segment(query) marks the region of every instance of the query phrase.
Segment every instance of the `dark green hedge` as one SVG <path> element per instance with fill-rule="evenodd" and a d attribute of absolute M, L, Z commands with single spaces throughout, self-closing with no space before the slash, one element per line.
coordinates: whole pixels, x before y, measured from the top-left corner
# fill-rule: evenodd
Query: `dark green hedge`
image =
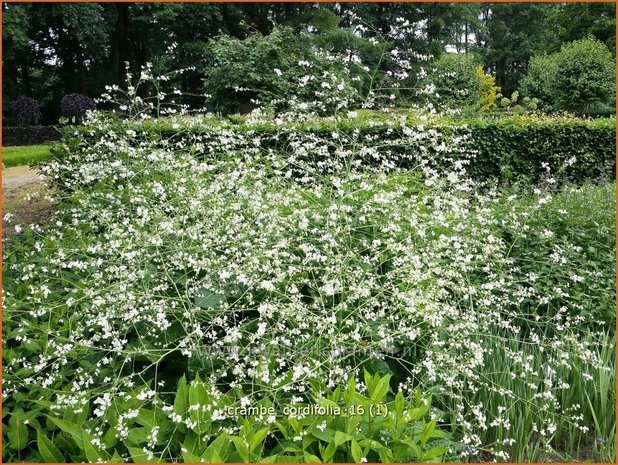
<path fill-rule="evenodd" d="M 560 174 L 575 180 L 592 179 L 603 177 L 615 178 L 616 156 L 616 128 L 615 119 L 563 121 L 565 120 L 516 118 L 493 121 L 474 121 L 469 124 L 467 129 L 457 131 L 468 132 L 470 136 L 470 146 L 478 149 L 474 171 L 484 174 L 508 178 L 522 175 L 542 176 L 545 171 L 542 163 L 548 163 L 553 174 L 561 170 L 567 160 L 575 156 L 575 163 Z"/>
<path fill-rule="evenodd" d="M 60 132 L 53 126 L 10 126 L 2 128 L 2 146 L 20 146 L 35 145 L 53 141 L 59 140 L 61 136 Z"/>
<path fill-rule="evenodd" d="M 436 130 L 434 141 L 447 143 L 454 136 L 465 136 L 466 153 L 475 153 L 468 169 L 473 176 L 484 179 L 495 178 L 506 180 L 523 178 L 538 179 L 546 175 L 546 163 L 554 176 L 575 181 L 615 177 L 616 125 L 613 118 L 591 120 L 561 117 L 547 118 L 523 116 L 497 118 L 480 118 L 465 120 L 442 118 L 423 126 Z M 427 144 L 425 140 L 411 141 L 403 137 L 402 120 L 408 128 L 423 124 L 415 115 L 399 117 L 374 113 L 367 116 L 335 122 L 330 120 L 316 120 L 294 125 L 250 124 L 244 117 L 191 119 L 179 125 L 164 119 L 141 122 L 119 121 L 113 125 L 122 135 L 129 129 L 136 131 L 135 142 L 146 139 L 180 143 L 183 149 L 196 149 L 197 156 L 208 157 L 212 142 L 227 140 L 229 151 L 256 150 L 255 139 L 259 140 L 257 147 L 261 150 L 273 149 L 284 153 L 293 150 L 293 141 L 320 138 L 329 149 L 329 157 L 342 140 L 358 145 L 369 139 L 371 144 L 380 144 L 394 163 L 402 167 L 412 166 L 419 159 L 428 155 L 438 167 L 451 163 L 458 155 L 446 157 L 441 151 L 435 149 L 436 144 Z M 90 127 L 70 128 L 65 137 L 86 141 L 104 135 Z M 332 137 L 334 130 L 344 137 L 335 141 Z M 573 158 L 575 163 L 565 167 L 566 161 Z M 364 163 L 374 163 L 370 157 Z"/>

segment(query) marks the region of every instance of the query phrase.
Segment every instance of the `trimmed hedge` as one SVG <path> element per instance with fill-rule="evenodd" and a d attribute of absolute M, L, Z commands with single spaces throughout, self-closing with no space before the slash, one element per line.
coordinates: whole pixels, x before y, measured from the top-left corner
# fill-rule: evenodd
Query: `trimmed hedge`
<path fill-rule="evenodd" d="M 18 146 L 37 145 L 47 142 L 56 141 L 61 138 L 61 133 L 53 126 L 14 126 L 10 127 L 2 127 L 2 146 Z"/>
<path fill-rule="evenodd" d="M 468 170 L 474 176 L 482 179 L 497 178 L 505 181 L 526 177 L 537 180 L 546 175 L 547 165 L 553 174 L 574 181 L 615 177 L 616 123 L 614 117 L 593 120 L 562 117 L 511 116 L 499 118 L 480 118 L 464 120 L 442 117 L 431 122 L 421 121 L 415 113 L 394 115 L 368 112 L 361 114 L 358 118 L 335 121 L 331 119 L 318 119 L 307 122 L 291 124 L 253 123 L 246 117 L 219 118 L 210 116 L 198 118 L 149 120 L 140 122 L 119 120 L 111 124 L 116 131 L 135 130 L 135 143 L 147 139 L 152 141 L 163 140 L 183 150 L 191 150 L 201 157 L 206 157 L 225 146 L 228 152 L 247 150 L 276 150 L 284 153 L 294 151 L 301 139 L 320 140 L 321 147 L 306 156 L 305 161 L 318 165 L 325 158 L 335 156 L 336 147 L 379 143 L 394 165 L 402 167 L 413 166 L 419 160 L 428 156 L 440 167 L 462 157 L 461 153 L 446 153 L 439 148 L 454 136 L 464 137 L 465 156 L 473 154 Z M 111 133 L 103 125 L 98 131 L 89 126 L 74 127 L 65 132 L 66 140 L 81 141 Z M 427 138 L 415 139 L 404 136 L 409 129 L 421 125 L 426 129 L 433 129 L 430 144 Z M 334 140 L 332 136 L 335 130 L 343 139 Z M 362 163 L 375 163 L 370 157 Z M 572 164 L 565 166 L 570 159 L 574 160 Z"/>

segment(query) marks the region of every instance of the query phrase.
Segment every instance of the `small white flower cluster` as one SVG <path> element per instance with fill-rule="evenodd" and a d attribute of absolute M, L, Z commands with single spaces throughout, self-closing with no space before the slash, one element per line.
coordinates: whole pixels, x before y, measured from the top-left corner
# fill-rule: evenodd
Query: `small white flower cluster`
<path fill-rule="evenodd" d="M 518 263 L 509 256 L 511 245 L 495 233 L 506 228 L 524 235 L 529 212 L 520 210 L 517 200 L 474 182 L 465 172 L 474 155 L 463 136 L 444 139 L 428 124 L 409 126 L 396 118 L 375 124 L 390 134 L 388 140 L 358 131 L 317 135 L 288 124 L 293 115 L 279 116 L 271 140 L 250 129 L 266 123 L 257 112 L 248 120 L 246 133 L 221 123 L 206 135 L 184 134 L 208 121 L 202 118 L 171 117 L 172 127 L 186 137 L 148 140 L 138 111 L 135 121 L 119 123 L 94 113 L 88 123 L 96 137 L 42 169 L 70 197 L 57 216 L 61 223 L 48 227 L 35 248 L 8 262 L 11 271 L 29 291 L 18 298 L 6 294 L 5 311 L 22 341 L 45 339 L 35 363 L 25 359 L 13 360 L 4 368 L 8 374 L 27 373 L 18 381 L 4 382 L 5 396 L 13 395 L 30 385 L 60 389 L 67 366 L 72 370 L 67 390 L 55 397 L 56 408 L 74 408 L 91 395 L 93 418 L 103 424 L 115 398 L 130 398 L 143 403 L 158 403 L 159 385 L 143 386 L 143 378 L 171 356 L 212 368 L 200 374 L 208 383 L 253 386 L 240 403 L 248 405 L 255 394 L 283 392 L 303 398 L 317 380 L 330 388 L 343 384 L 351 374 L 361 375 L 359 360 L 404 360 L 409 375 L 398 388 L 411 394 L 419 385 L 449 397 L 455 405 L 454 421 L 466 432 L 465 444 L 481 447 L 480 432 L 491 428 L 505 432 L 513 427 L 504 413 L 516 401 L 537 406 L 540 434 L 551 436 L 556 427 L 550 411 L 578 422 L 577 412 L 562 411 L 556 402 L 561 391 L 570 387 L 560 379 L 560 370 L 568 370 L 573 357 L 598 367 L 596 352 L 574 330 L 584 321 L 561 310 L 543 316 L 521 308 L 524 299 L 538 307 L 554 299 L 569 301 L 569 282 L 540 291 L 517 278 Z M 534 320 L 548 328 L 542 338 L 534 330 L 529 337 L 548 362 L 542 368 L 495 337 L 500 333 L 505 340 L 520 338 L 523 323 Z M 504 366 L 527 394 L 527 398 L 486 381 L 483 370 L 498 352 L 505 359 Z M 212 415 L 213 420 L 225 418 L 216 405 L 194 404 L 183 415 L 167 405 L 160 405 L 172 421 L 199 429 L 196 414 Z M 565 243 L 546 258 L 557 264 L 567 263 L 575 247 Z M 473 397 L 480 392 L 491 393 L 500 405 L 495 416 Z M 126 423 L 138 414 L 134 409 L 117 418 L 117 436 L 123 440 L 128 434 Z M 151 459 L 159 432 L 153 427 L 145 453 Z M 510 440 L 507 433 L 494 457 L 505 459 Z M 438 170 L 434 153 L 450 162 L 451 170 Z M 539 190 L 533 211 L 552 199 Z M 573 282 L 592 279 L 589 271 L 580 269 Z M 339 86 L 333 75 L 319 76 L 323 84 Z M 272 140 L 287 145 L 285 154 L 271 147 Z M 538 233 L 542 240 L 551 240 L 555 233 L 548 229 Z M 141 79 L 150 78 L 151 68 L 144 68 Z"/>

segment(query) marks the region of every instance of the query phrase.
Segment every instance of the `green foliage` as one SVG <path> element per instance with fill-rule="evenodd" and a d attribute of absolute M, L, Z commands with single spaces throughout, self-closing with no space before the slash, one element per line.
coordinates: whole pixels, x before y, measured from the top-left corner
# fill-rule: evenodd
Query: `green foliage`
<path fill-rule="evenodd" d="M 475 71 L 478 82 L 478 97 L 480 105 L 482 111 L 488 111 L 497 107 L 496 101 L 501 88 L 495 84 L 495 77 L 485 73 L 482 65 L 478 65 Z"/>
<path fill-rule="evenodd" d="M 422 88 L 421 92 L 426 93 L 429 101 L 442 108 L 460 108 L 477 104 L 482 83 L 476 70 L 479 65 L 478 59 L 470 54 L 462 54 L 450 53 L 441 55 L 435 62 L 431 63 L 427 77 L 420 82 Z M 428 90 L 435 87 L 435 92 Z"/>
<path fill-rule="evenodd" d="M 271 105 L 277 110 L 286 109 L 287 100 L 292 99 L 301 104 L 320 105 L 322 112 L 332 111 L 338 108 L 344 108 L 358 99 L 357 88 L 353 83 L 349 65 L 336 57 L 323 52 L 316 51 L 312 45 L 311 35 L 303 32 L 296 34 L 291 28 L 277 27 L 267 37 L 255 32 L 243 40 L 222 35 L 212 42 L 211 51 L 214 61 L 213 67 L 208 70 L 204 82 L 204 89 L 211 97 L 216 109 L 223 112 L 237 111 L 241 105 L 251 105 L 254 99 L 267 106 Z"/>
<path fill-rule="evenodd" d="M 421 120 L 416 113 L 404 112 L 392 114 L 360 110 L 356 116 L 333 121 L 327 118 L 316 118 L 300 123 L 292 123 L 282 126 L 265 123 L 253 123 L 245 117 L 237 116 L 230 119 L 213 117 L 190 119 L 177 126 L 168 119 L 137 124 L 130 122 L 119 122 L 118 131 L 135 130 L 137 134 L 135 141 L 160 137 L 182 142 L 187 146 L 214 143 L 233 134 L 230 149 L 237 150 L 247 147 L 244 134 L 259 135 L 263 149 L 276 148 L 292 155 L 294 140 L 311 140 L 317 136 L 324 137 L 324 145 L 334 151 L 342 141 L 334 141 L 328 137 L 336 130 L 350 137 L 350 147 L 354 146 L 354 133 L 361 137 L 380 140 L 392 147 L 392 156 L 395 160 L 403 152 L 411 153 L 411 157 L 420 157 L 424 151 L 423 146 L 427 141 L 401 143 L 401 133 L 394 129 L 401 128 L 401 116 L 407 120 L 406 124 L 414 126 L 431 126 L 438 133 L 429 153 L 438 153 L 439 145 L 455 134 L 465 137 L 465 146 L 476 155 L 469 161 L 468 173 L 478 179 L 485 180 L 495 178 L 511 182 L 524 176 L 532 181 L 544 178 L 546 170 L 542 164 L 547 163 L 553 173 L 560 173 L 562 178 L 578 182 L 592 179 L 613 178 L 615 171 L 615 143 L 616 131 L 615 120 L 610 118 L 592 120 L 562 117 L 544 117 L 514 114 L 457 119 L 444 117 L 429 122 Z M 71 128 L 68 132 L 76 144 L 93 138 L 96 133 L 86 128 Z M 315 164 L 328 158 L 328 152 L 315 152 L 306 156 Z M 434 156 L 433 160 L 445 169 L 452 165 L 453 159 Z M 367 166 L 376 163 L 370 156 L 363 161 Z M 407 163 L 412 164 L 399 160 L 397 164 Z M 523 105 L 534 105 L 532 101 Z"/>
<path fill-rule="evenodd" d="M 18 126 L 30 126 L 38 124 L 42 120 L 42 115 L 37 101 L 29 97 L 22 96 L 14 101 L 12 104 L 12 111 L 13 119 Z"/>
<path fill-rule="evenodd" d="M 526 198 L 526 191 L 520 187 L 507 191 L 516 197 L 521 198 L 518 209 L 530 212 L 525 226 L 506 227 L 500 234 L 512 241 L 510 255 L 518 266 L 516 273 L 522 280 L 529 279 L 530 273 L 534 273 L 534 287 L 548 290 L 570 280 L 569 287 L 574 291 L 568 301 L 557 299 L 535 308 L 530 307 L 531 302 L 527 299 L 522 300 L 520 310 L 528 309 L 533 315 L 543 315 L 564 305 L 572 306 L 574 314 L 610 325 L 615 321 L 614 297 L 603 290 L 612 288 L 615 277 L 615 261 L 612 235 L 615 230 L 616 193 L 614 184 L 602 185 L 586 184 L 580 187 L 568 186 L 558 191 L 554 188 L 543 191 L 546 201 L 536 208 L 531 208 Z M 555 185 L 561 173 L 554 173 L 547 167 L 549 185 Z M 556 251 L 560 251 L 560 260 L 557 260 Z"/>
<path fill-rule="evenodd" d="M 272 119 L 261 115 L 122 120 L 117 114 L 94 113 L 85 126 L 64 127 L 64 140 L 52 148 L 54 159 L 40 168 L 60 192 L 55 221 L 45 227 L 17 228 L 3 259 L 5 310 L 3 317 L 5 414 L 3 431 L 4 461 L 186 461 L 423 462 L 489 456 L 498 460 L 539 460 L 542 452 L 573 456 L 576 444 L 590 448 L 591 429 L 607 444 L 591 446 L 596 459 L 615 459 L 615 420 L 599 414 L 612 407 L 614 327 L 615 185 L 601 176 L 614 168 L 615 120 L 522 116 L 519 94 L 513 91 L 507 105 L 509 118 L 486 114 L 473 119 L 427 113 L 357 111 L 329 118 Z"/>
<path fill-rule="evenodd" d="M 440 462 L 451 446 L 450 436 L 431 417 L 431 396 L 421 396 L 419 391 L 411 398 L 390 394 L 389 376 L 371 375 L 365 371 L 365 379 L 360 391 L 352 377 L 348 384 L 305 402 L 281 405 L 266 397 L 251 405 L 245 404 L 242 389 L 236 388 L 225 393 L 197 378 L 189 383 L 183 375 L 173 398 L 173 414 L 170 418 L 157 407 L 157 398 L 145 399 L 146 389 L 136 389 L 131 396 L 114 399 L 99 420 L 107 423 L 102 442 L 94 441 L 88 431 L 97 424 L 81 415 L 70 414 L 70 408 L 63 413 L 35 419 L 36 409 L 27 414 L 18 406 L 10 416 L 4 455 L 10 460 L 23 451 L 25 460 L 41 462 L 96 462 L 102 460 L 145 462 L 271 462 L 383 462 L 404 461 Z M 217 411 L 210 410 L 216 404 Z"/>
<path fill-rule="evenodd" d="M 547 109 L 565 110 L 577 113 L 588 113 L 601 105 L 610 107 L 614 106 L 615 86 L 615 62 L 610 52 L 604 44 L 592 39 L 585 39 L 567 44 L 558 52 L 551 55 L 544 55 L 531 58 L 528 74 L 521 80 L 521 87 L 522 93 L 530 97 L 538 97 Z"/>
<path fill-rule="evenodd" d="M 492 383 L 513 394 L 514 399 L 535 398 L 529 403 L 515 400 L 505 414 L 499 410 L 499 395 L 485 393 L 474 396 L 473 402 L 485 406 L 484 414 L 491 419 L 500 417 L 515 427 L 517 440 L 510 448 L 512 461 L 522 462 L 578 462 L 586 460 L 613 463 L 615 455 L 615 367 L 615 334 L 611 330 L 598 332 L 588 328 L 582 334 L 582 341 L 594 341 L 602 361 L 601 366 L 577 361 L 575 370 L 569 371 L 559 367 L 556 374 L 559 381 L 569 384 L 569 388 L 562 392 L 559 398 L 560 405 L 572 407 L 576 405 L 582 406 L 583 423 L 587 428 L 579 428 L 558 422 L 555 432 L 541 431 L 533 426 L 555 414 L 555 405 L 548 404 L 538 397 L 534 388 L 517 382 L 512 375 L 513 369 L 509 353 L 522 352 L 530 364 L 530 371 L 541 371 L 548 368 L 543 362 L 545 356 L 537 345 L 528 343 L 522 338 L 505 338 L 498 331 L 494 336 L 494 343 L 484 345 L 489 354 L 484 361 L 485 382 Z M 502 426 L 494 430 L 485 430 L 483 440 L 488 443 L 499 444 L 513 435 L 507 427 Z M 545 448 L 539 442 L 539 438 L 551 435 L 555 447 Z M 482 451 L 475 451 L 470 460 L 477 463 L 483 460 Z"/>

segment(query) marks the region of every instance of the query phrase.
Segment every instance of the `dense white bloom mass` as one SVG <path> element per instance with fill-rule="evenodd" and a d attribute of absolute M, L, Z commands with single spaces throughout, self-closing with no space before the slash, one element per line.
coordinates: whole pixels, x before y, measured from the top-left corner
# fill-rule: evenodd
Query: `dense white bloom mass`
<path fill-rule="evenodd" d="M 474 155 L 458 136 L 444 142 L 429 126 L 410 126 L 395 120 L 380 124 L 398 135 L 387 143 L 357 132 L 317 135 L 283 127 L 276 134 L 292 148 L 284 155 L 251 129 L 243 134 L 223 125 L 207 138 L 153 140 L 143 137 L 139 123 L 118 123 L 94 116 L 89 123 L 97 136 L 42 169 L 68 195 L 56 220 L 39 238 L 35 249 L 24 251 L 19 261 L 8 261 L 11 276 L 29 290 L 5 298 L 5 314 L 15 327 L 10 339 L 35 342 L 36 359 L 10 359 L 4 370 L 20 374 L 21 382 L 4 382 L 4 396 L 11 396 L 32 385 L 55 390 L 53 409 L 73 409 L 93 398 L 93 414 L 100 422 L 117 397 L 162 404 L 159 385 L 143 386 L 142 380 L 166 364 L 178 364 L 216 386 L 244 386 L 243 406 L 263 394 L 286 393 L 301 401 L 311 389 L 340 386 L 352 374 L 361 375 L 364 363 L 387 364 L 399 374 L 399 389 L 409 395 L 418 385 L 451 399 L 456 406 L 453 421 L 464 430 L 469 446 L 482 446 L 477 432 L 489 428 L 509 430 L 512 426 L 500 415 L 488 415 L 484 405 L 472 401 L 475 391 L 489 391 L 505 410 L 522 395 L 487 383 L 483 373 L 493 357 L 503 357 L 506 374 L 521 381 L 522 388 L 538 408 L 539 431 L 552 435 L 552 415 L 566 416 L 577 424 L 577 412 L 563 411 L 555 400 L 566 388 L 559 371 L 570 369 L 565 353 L 598 367 L 596 352 L 573 329 L 584 320 L 564 310 L 541 311 L 552 299 L 568 300 L 569 282 L 549 288 L 532 287 L 518 275 L 520 264 L 509 255 L 513 243 L 497 236 L 504 229 L 525 236 L 527 217 L 552 199 L 541 190 L 527 211 L 495 189 L 477 186 L 466 174 L 465 168 Z M 547 362 L 542 369 L 496 337 L 506 339 L 529 338 Z M 565 265 L 574 252 L 567 242 L 546 258 Z M 437 170 L 431 152 L 453 161 L 449 172 Z M 177 119 L 180 130 L 203 124 L 202 119 Z M 163 404 L 173 422 L 190 421 Z M 590 270 L 578 270 L 574 282 L 593 278 Z M 543 331 L 520 332 L 534 320 Z M 539 240 L 551 240 L 553 231 L 539 231 Z M 122 425 L 127 411 L 118 423 L 118 437 L 127 434 Z M 151 444 L 157 443 L 157 430 L 152 430 Z"/>

